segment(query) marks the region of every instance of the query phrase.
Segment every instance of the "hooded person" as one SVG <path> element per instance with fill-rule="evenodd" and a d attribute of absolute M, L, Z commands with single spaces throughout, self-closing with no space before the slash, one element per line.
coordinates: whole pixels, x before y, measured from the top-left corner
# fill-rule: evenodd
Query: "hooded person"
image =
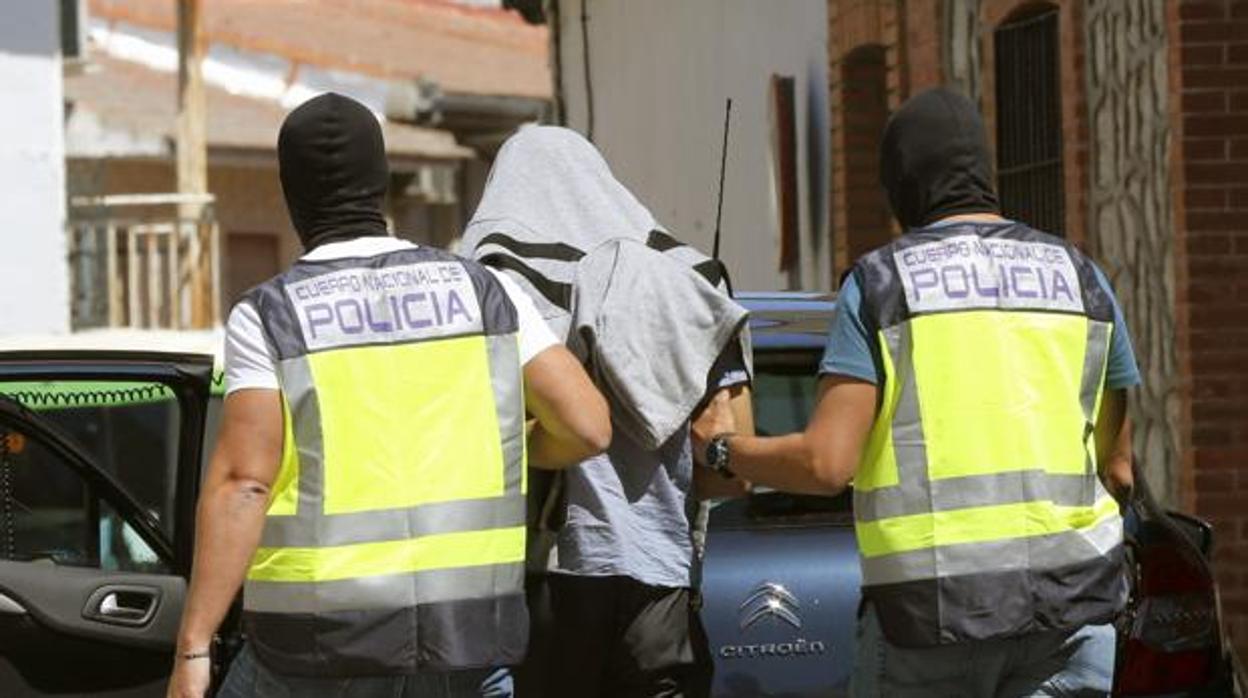
<path fill-rule="evenodd" d="M 461 241 L 460 253 L 506 271 L 532 298 L 553 331 L 587 364 L 611 405 L 614 422 L 644 448 L 656 449 L 680 430 L 704 395 L 706 374 L 731 342 L 736 344 L 747 362 L 751 360 L 745 309 L 730 299 L 720 265 L 694 248 L 676 241 L 614 176 L 598 150 L 574 130 L 549 126 L 526 126 L 504 143 L 489 174 L 482 197 Z M 656 347 L 665 347 L 664 361 L 654 361 Z"/>
<path fill-rule="evenodd" d="M 389 171 L 382 131 L 375 115 L 358 102 L 333 92 L 310 100 L 291 112 L 279 130 L 278 141 L 279 177 L 291 221 L 305 250 L 309 252 L 324 244 L 366 237 L 389 236 L 384 213 L 384 203 L 389 181 Z"/>
<path fill-rule="evenodd" d="M 881 139 L 880 162 L 881 181 L 894 215 L 906 229 L 916 229 L 942 219 L 969 214 L 995 214 L 999 212 L 998 199 L 993 186 L 993 172 L 983 122 L 974 106 L 962 95 L 946 89 L 935 89 L 918 94 L 889 119 Z"/>
<path fill-rule="evenodd" d="M 501 147 L 462 243 L 462 253 L 508 273 L 532 298 L 555 333 L 585 365 L 610 405 L 615 437 L 608 451 L 564 472 L 562 515 L 550 584 L 555 627 L 551 685 L 536 690 L 540 695 L 585 697 L 614 693 L 632 696 L 694 695 L 705 690 L 705 673 L 700 674 L 697 616 L 691 609 L 698 495 L 741 494 L 745 484 L 694 469 L 688 427 L 709 394 L 732 395 L 737 409 L 748 413 L 749 347 L 745 310 L 729 297 L 719 264 L 669 235 L 635 196 L 613 176 L 601 154 L 577 132 L 557 127 L 531 126 L 523 128 Z"/>
<path fill-rule="evenodd" d="M 226 325 L 225 370 L 226 394 L 218 437 L 199 501 L 194 563 L 169 696 L 201 698 L 208 688 L 208 646 L 242 586 L 245 647 L 232 664 L 219 695 L 363 696 L 368 695 L 511 696 L 513 689 L 507 666 L 519 663 L 526 652 L 528 618 L 523 589 L 525 457 L 557 469 L 604 450 L 611 436 L 607 406 L 575 358 L 556 340 L 527 296 L 509 279 L 469 260 L 390 236 L 383 212 L 388 173 L 381 125 L 370 110 L 347 97 L 330 93 L 311 99 L 289 114 L 278 136 L 280 177 L 291 220 L 306 252 L 285 271 L 246 293 L 233 308 Z M 526 446 L 525 411 L 537 415 Z"/>
<path fill-rule="evenodd" d="M 881 140 L 881 181 L 905 234 L 858 260 L 842 285 L 820 368 L 819 398 L 805 432 L 773 437 L 733 436 L 729 411 L 713 404 L 695 428 L 695 454 L 705 446 L 710 468 L 727 461 L 742 478 L 778 489 L 836 494 L 853 482 L 854 514 L 862 573 L 863 596 L 851 693 L 856 696 L 933 695 L 1109 695 L 1113 681 L 1116 617 L 1126 602 L 1122 522 L 1116 497 L 1125 500 L 1131 488 L 1130 426 L 1124 415 L 1125 391 L 1140 379 L 1122 315 L 1107 280 L 1092 260 L 1064 240 L 1000 216 L 983 123 L 973 102 L 953 90 L 938 87 L 913 96 L 890 117 Z"/>

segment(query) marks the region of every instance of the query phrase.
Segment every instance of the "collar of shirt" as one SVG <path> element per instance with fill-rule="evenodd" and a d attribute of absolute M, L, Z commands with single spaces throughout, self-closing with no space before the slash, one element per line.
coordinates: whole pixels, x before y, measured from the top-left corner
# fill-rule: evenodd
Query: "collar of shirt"
<path fill-rule="evenodd" d="M 1004 218 L 999 221 L 981 221 L 953 218 L 945 218 L 926 225 L 913 229 L 913 231 L 934 230 L 956 225 L 988 225 L 992 226 L 1011 225 L 1016 224 L 1012 219 Z"/>
<path fill-rule="evenodd" d="M 366 257 L 404 249 L 411 249 L 417 246 L 409 241 L 390 236 L 367 236 L 321 245 L 302 255 L 300 259 L 310 261 L 319 261 L 350 257 Z"/>

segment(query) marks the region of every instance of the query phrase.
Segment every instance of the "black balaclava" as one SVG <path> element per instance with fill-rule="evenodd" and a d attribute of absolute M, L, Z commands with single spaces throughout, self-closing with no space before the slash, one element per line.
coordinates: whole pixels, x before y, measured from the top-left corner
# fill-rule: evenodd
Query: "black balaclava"
<path fill-rule="evenodd" d="M 962 94 L 947 88 L 939 87 L 924 91 L 907 100 L 888 120 L 882 137 L 880 170 L 881 179 L 896 218 L 907 228 L 922 226 L 951 215 L 973 213 L 998 213 L 998 201 L 993 185 L 993 166 L 987 146 L 983 122 L 974 104 Z"/>
<path fill-rule="evenodd" d="M 310 250 L 322 244 L 359 237 L 387 234 L 383 206 L 389 177 L 383 137 L 377 118 L 359 102 L 335 93 L 327 93 L 307 101 L 289 114 L 281 127 L 278 139 L 280 178 L 291 220 L 306 250 Z"/>

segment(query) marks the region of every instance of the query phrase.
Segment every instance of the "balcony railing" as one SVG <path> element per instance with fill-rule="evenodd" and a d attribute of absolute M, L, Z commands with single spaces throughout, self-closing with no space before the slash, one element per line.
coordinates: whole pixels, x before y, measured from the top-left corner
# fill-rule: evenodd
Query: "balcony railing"
<path fill-rule="evenodd" d="M 71 198 L 68 237 L 73 328 L 114 327 L 185 329 L 211 327 L 220 322 L 220 244 L 211 195 L 138 194 Z"/>

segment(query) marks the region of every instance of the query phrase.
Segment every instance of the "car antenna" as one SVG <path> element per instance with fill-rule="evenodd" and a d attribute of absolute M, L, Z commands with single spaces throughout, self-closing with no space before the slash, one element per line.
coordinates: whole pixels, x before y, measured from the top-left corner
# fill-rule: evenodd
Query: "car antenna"
<path fill-rule="evenodd" d="M 725 110 L 722 147 L 721 148 L 721 164 L 719 176 L 719 187 L 718 191 L 716 221 L 713 240 L 712 258 L 718 262 L 720 254 L 721 226 L 727 149 L 732 105 L 732 99 L 727 97 Z"/>

